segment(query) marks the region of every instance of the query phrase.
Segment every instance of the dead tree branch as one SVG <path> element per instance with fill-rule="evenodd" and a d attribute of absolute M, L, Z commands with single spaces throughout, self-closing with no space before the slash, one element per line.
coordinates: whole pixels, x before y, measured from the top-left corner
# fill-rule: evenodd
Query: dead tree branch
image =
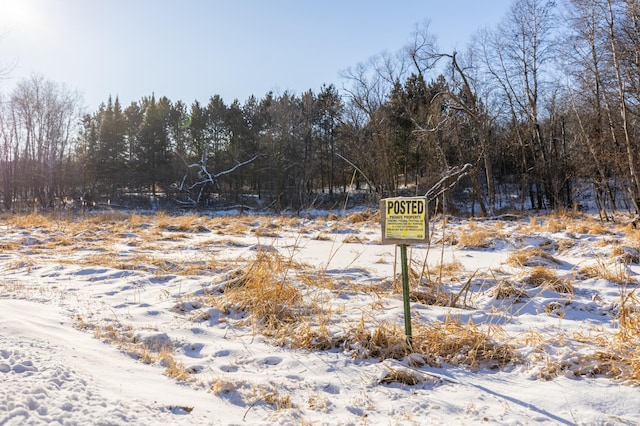
<path fill-rule="evenodd" d="M 428 202 L 433 200 L 448 190 L 452 188 L 465 176 L 469 174 L 473 166 L 468 163 L 460 167 L 453 167 L 434 185 L 428 190 L 425 196 Z"/>
<path fill-rule="evenodd" d="M 174 200 L 181 205 L 188 205 L 195 206 L 201 204 L 208 188 L 213 186 L 217 189 L 220 189 L 218 178 L 231 173 L 235 171 L 239 168 L 248 164 L 256 160 L 262 154 L 257 154 L 245 161 L 239 162 L 229 169 L 213 174 L 208 169 L 205 155 L 196 163 L 190 164 L 186 164 L 187 170 L 180 183 L 177 187 L 177 192 L 184 195 L 185 199 L 181 200 L 174 197 Z M 198 169 L 196 175 L 198 179 L 197 181 L 188 185 L 189 173 L 193 169 Z"/>

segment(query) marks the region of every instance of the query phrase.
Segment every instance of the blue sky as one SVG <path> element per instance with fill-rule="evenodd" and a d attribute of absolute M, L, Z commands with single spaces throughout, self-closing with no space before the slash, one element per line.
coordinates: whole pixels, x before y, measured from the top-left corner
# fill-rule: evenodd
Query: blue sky
<path fill-rule="evenodd" d="M 0 92 L 9 93 L 19 80 L 36 74 L 79 91 L 88 110 L 93 111 L 111 95 L 118 96 L 124 106 L 152 93 L 189 104 L 195 100 L 206 103 L 212 95 L 221 95 L 227 104 L 238 98 L 243 103 L 251 94 L 261 99 L 270 89 L 279 94 L 287 90 L 299 94 L 309 89 L 318 92 L 323 83 L 341 86 L 340 72 L 384 51 L 395 52 L 409 41 L 416 24 L 428 19 L 442 51 L 462 50 L 473 33 L 482 27 L 493 27 L 507 12 L 512 0 L 409 0 L 405 1 L 349 0 L 100 0 L 0 0 L 0 66 L 14 65 L 8 79 L 0 80 Z"/>

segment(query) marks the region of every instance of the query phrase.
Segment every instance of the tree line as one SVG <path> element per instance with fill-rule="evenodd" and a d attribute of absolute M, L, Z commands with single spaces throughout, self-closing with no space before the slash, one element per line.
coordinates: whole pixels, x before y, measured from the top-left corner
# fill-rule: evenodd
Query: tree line
<path fill-rule="evenodd" d="M 462 198 L 477 214 L 492 215 L 498 209 L 552 209 L 579 206 L 586 186 L 604 217 L 617 210 L 640 211 L 640 169 L 640 0 L 516 0 L 498 25 L 478 31 L 462 52 L 441 52 L 427 22 L 417 24 L 408 44 L 396 52 L 380 54 L 343 72 L 343 88 L 325 84 L 316 92 L 268 94 L 226 104 L 219 95 L 211 96 L 206 104 L 195 101 L 190 105 L 153 94 L 124 107 L 117 98 L 110 98 L 93 113 L 80 113 L 77 96 L 67 88 L 38 76 L 22 82 L 0 102 L 0 197 L 4 210 L 31 203 L 51 208 L 67 200 L 120 204 L 142 200 L 192 208 L 228 205 L 298 210 L 345 201 L 348 194 L 370 201 L 394 195 L 422 195 L 452 169 L 470 164 L 470 172 L 441 200 L 452 208 Z"/>

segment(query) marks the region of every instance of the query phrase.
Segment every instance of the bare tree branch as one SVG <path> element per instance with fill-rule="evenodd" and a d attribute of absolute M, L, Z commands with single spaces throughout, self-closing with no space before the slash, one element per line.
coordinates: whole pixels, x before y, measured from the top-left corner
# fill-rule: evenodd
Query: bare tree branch
<path fill-rule="evenodd" d="M 425 195 L 428 202 L 433 200 L 443 193 L 452 188 L 465 176 L 469 174 L 473 166 L 468 163 L 460 167 L 455 167 L 451 169 L 434 185 L 429 189 Z"/>
<path fill-rule="evenodd" d="M 184 193 L 186 200 L 179 200 L 174 198 L 176 202 L 185 205 L 196 205 L 201 203 L 208 184 L 214 185 L 219 189 L 218 177 L 234 172 L 239 168 L 253 162 L 263 154 L 256 154 L 251 158 L 242 162 L 239 162 L 231 168 L 217 173 L 213 174 L 207 169 L 206 158 L 204 154 L 199 162 L 187 165 L 187 172 L 183 177 L 179 186 L 176 188 L 180 193 Z M 185 187 L 189 175 L 188 170 L 199 168 L 197 175 L 201 179 Z M 192 197 L 194 190 L 197 190 L 197 196 Z"/>

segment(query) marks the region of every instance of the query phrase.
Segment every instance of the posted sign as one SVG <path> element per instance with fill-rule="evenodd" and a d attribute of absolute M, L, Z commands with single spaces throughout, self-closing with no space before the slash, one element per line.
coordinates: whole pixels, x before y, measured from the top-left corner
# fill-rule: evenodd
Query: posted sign
<path fill-rule="evenodd" d="M 428 226 L 427 201 L 425 197 L 397 197 L 384 199 L 380 201 L 380 206 L 382 230 L 382 244 L 400 244 L 423 243 L 428 242 L 429 235 Z"/>

